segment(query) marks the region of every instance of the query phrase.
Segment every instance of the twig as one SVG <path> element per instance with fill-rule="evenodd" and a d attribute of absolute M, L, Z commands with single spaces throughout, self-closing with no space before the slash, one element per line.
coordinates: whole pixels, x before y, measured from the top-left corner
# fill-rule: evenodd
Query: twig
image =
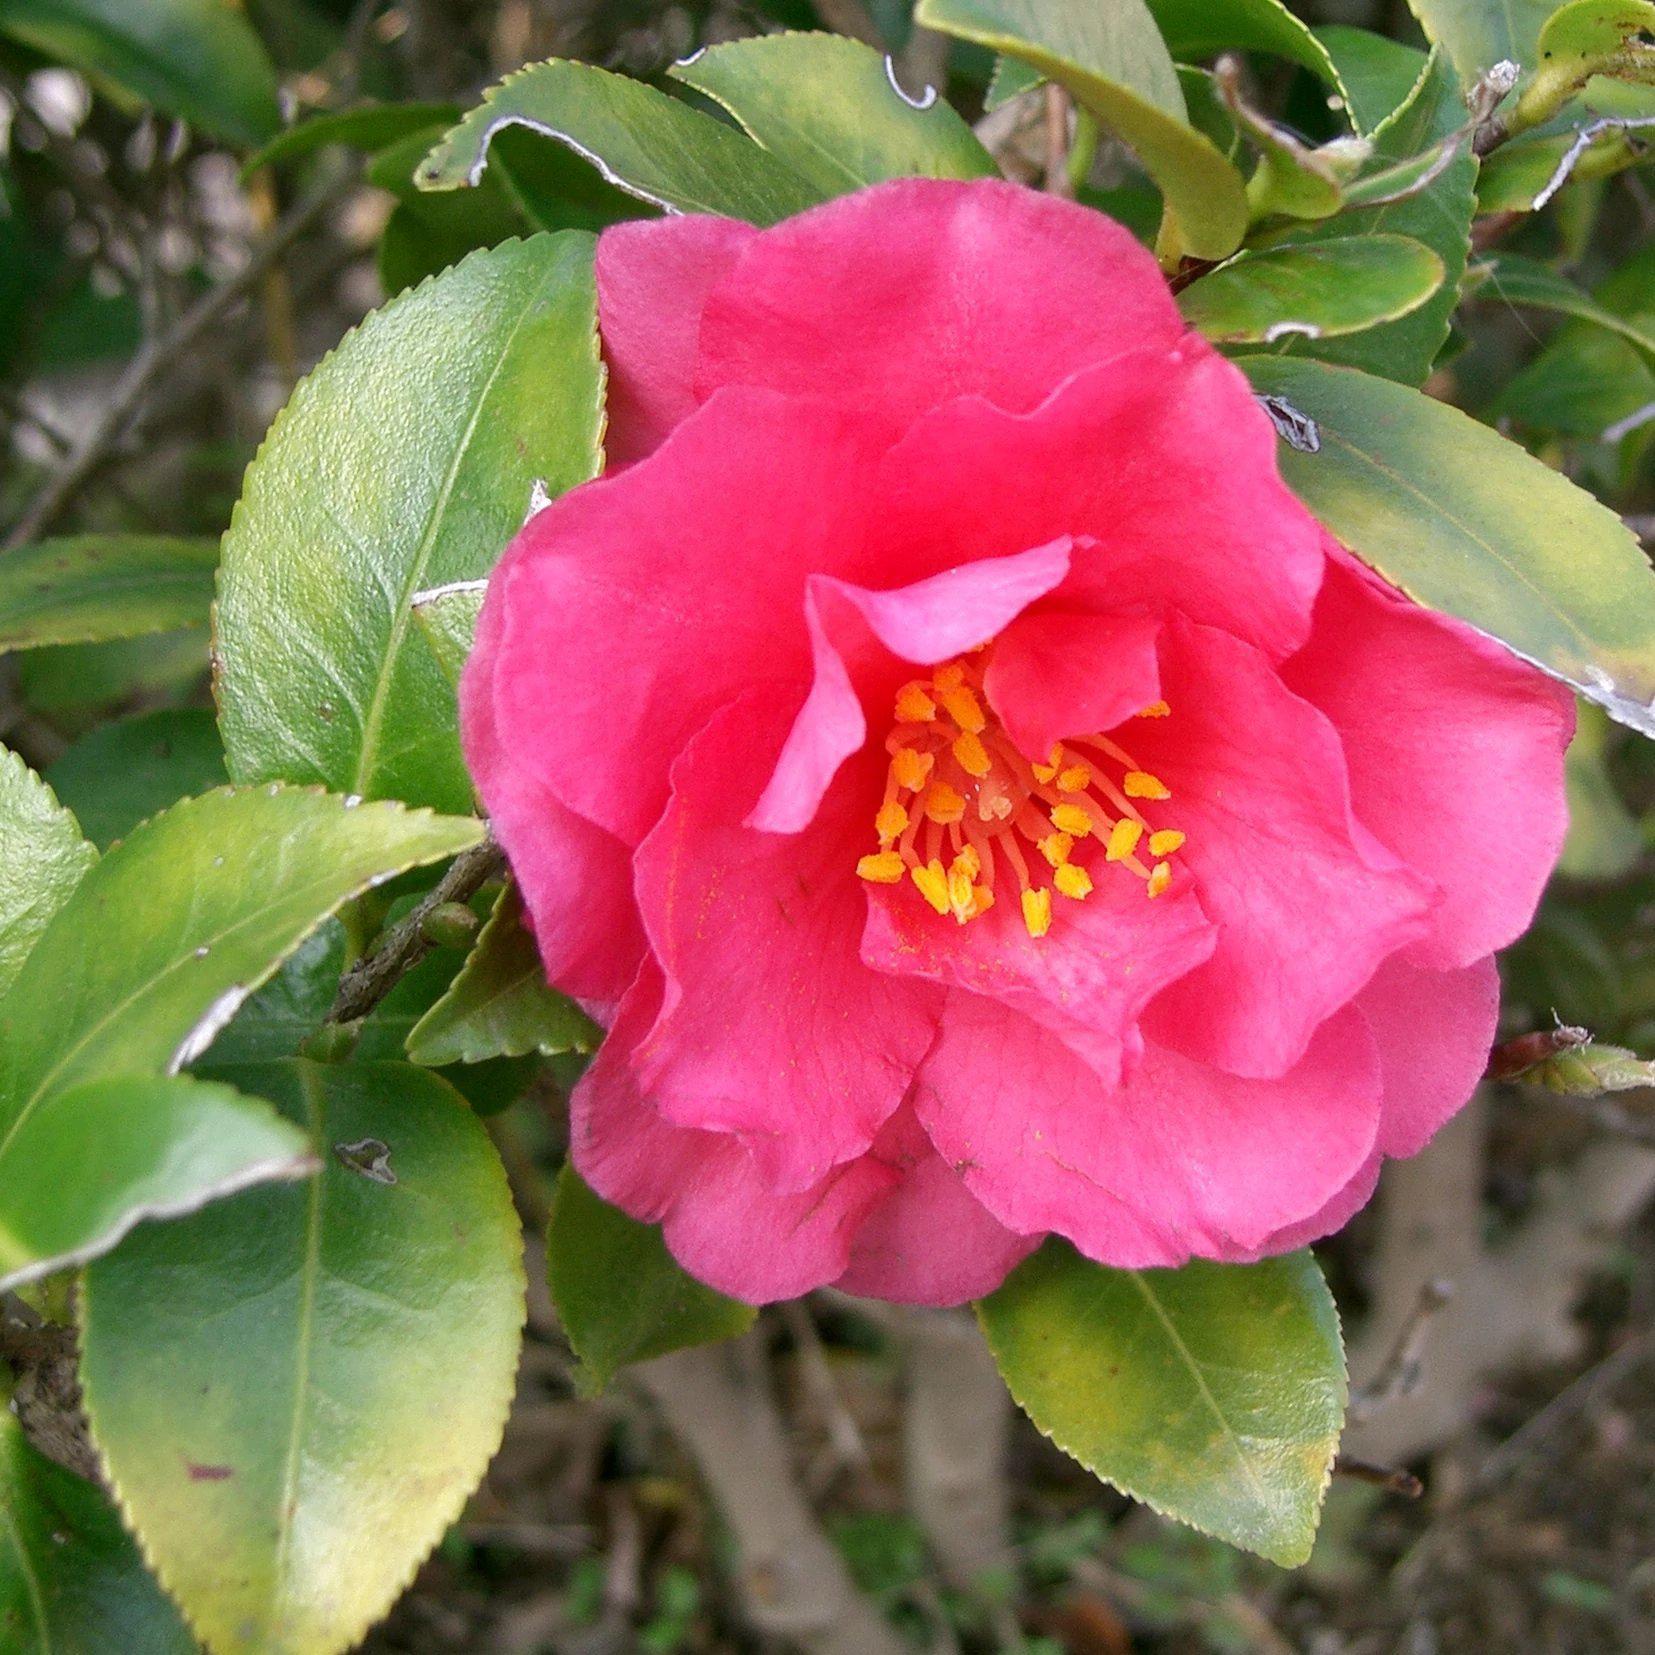
<path fill-rule="evenodd" d="M 433 946 L 424 925 L 432 910 L 447 902 L 466 902 L 505 867 L 502 851 L 491 835 L 458 856 L 438 884 L 369 953 L 346 973 L 326 1021 L 334 1025 L 354 1022 L 367 1015 L 391 989 Z"/>
<path fill-rule="evenodd" d="M 1625 132 L 1655 127 L 1655 117 L 1630 117 L 1608 116 L 1593 121 L 1578 131 L 1573 142 L 1560 161 L 1550 180 L 1534 198 L 1531 210 L 1538 212 L 1561 190 L 1585 152 L 1598 137 L 1609 131 Z"/>
<path fill-rule="evenodd" d="M 124 434 L 152 387 L 225 317 L 270 271 L 290 246 L 305 235 L 336 200 L 337 182 L 328 182 L 292 210 L 253 249 L 245 266 L 189 309 L 171 330 L 139 351 L 112 390 L 97 420 L 75 443 L 72 451 L 7 534 L 7 548 L 35 539 L 54 522 Z"/>
<path fill-rule="evenodd" d="M 801 1379 L 826 1427 L 829 1441 L 826 1465 L 812 1469 L 812 1493 L 821 1493 L 844 1469 L 865 1467 L 869 1460 L 859 1428 L 840 1395 L 815 1321 L 804 1301 L 797 1300 L 785 1302 L 778 1308 L 795 1346 Z"/>
<path fill-rule="evenodd" d="M 814 0 L 814 9 L 822 22 L 828 28 L 884 51 L 887 45 L 871 14 L 861 0 Z"/>
<path fill-rule="evenodd" d="M 1504 1042 L 1492 1049 L 1484 1077 L 1493 1080 L 1511 1080 L 1560 1053 L 1585 1045 L 1592 1037 L 1586 1028 L 1560 1024 L 1554 1028 L 1535 1031 Z"/>
<path fill-rule="evenodd" d="M 1366 1421 L 1392 1401 L 1412 1394 L 1418 1388 L 1423 1372 L 1423 1348 L 1432 1321 L 1453 1297 L 1453 1283 L 1439 1276 L 1423 1284 L 1411 1313 L 1403 1325 L 1387 1357 L 1366 1385 L 1353 1393 L 1348 1411 L 1351 1420 L 1358 1423 Z"/>
<path fill-rule="evenodd" d="M 1065 89 L 1056 83 L 1048 83 L 1045 89 L 1046 166 L 1044 188 L 1047 193 L 1072 199 L 1075 192 L 1069 173 L 1069 158 L 1071 135 L 1071 101 Z"/>
<path fill-rule="evenodd" d="M 1424 1494 L 1424 1485 L 1417 1476 L 1403 1468 L 1381 1466 L 1362 1460 L 1341 1455 L 1334 1461 L 1333 1474 L 1374 1485 L 1389 1493 L 1397 1494 L 1409 1499 L 1418 1499 Z"/>

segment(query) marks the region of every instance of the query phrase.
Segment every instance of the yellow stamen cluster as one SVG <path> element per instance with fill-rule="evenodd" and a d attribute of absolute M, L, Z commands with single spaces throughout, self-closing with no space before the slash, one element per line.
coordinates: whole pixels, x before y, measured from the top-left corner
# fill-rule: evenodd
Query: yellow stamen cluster
<path fill-rule="evenodd" d="M 1054 921 L 1053 894 L 1078 903 L 1093 893 L 1096 868 L 1116 864 L 1143 879 L 1148 897 L 1160 897 L 1172 884 L 1170 857 L 1186 843 L 1184 833 L 1147 822 L 1137 801 L 1160 803 L 1172 798 L 1170 787 L 1102 733 L 1061 743 L 1040 763 L 1027 760 L 986 707 L 982 674 L 988 656 L 982 649 L 933 669 L 928 679 L 907 682 L 896 694 L 885 791 L 874 817 L 879 849 L 860 858 L 856 873 L 869 883 L 895 885 L 908 881 L 937 914 L 964 924 L 987 913 L 994 904 L 997 875 L 1015 880 L 1023 926 L 1032 938 L 1044 937 Z M 1155 700 L 1137 716 L 1152 719 L 1170 716 L 1168 703 Z M 1103 853 L 1089 868 L 1072 859 L 1095 844 Z"/>

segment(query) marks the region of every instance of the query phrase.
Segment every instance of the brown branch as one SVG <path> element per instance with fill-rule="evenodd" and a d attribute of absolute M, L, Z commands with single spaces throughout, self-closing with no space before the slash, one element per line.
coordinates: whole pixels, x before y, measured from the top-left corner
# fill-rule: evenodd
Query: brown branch
<path fill-rule="evenodd" d="M 503 853 L 491 835 L 458 856 L 438 884 L 354 966 L 344 976 L 326 1022 L 332 1024 L 352 1023 L 366 1016 L 404 975 L 423 959 L 433 945 L 425 924 L 432 911 L 449 902 L 465 902 L 505 868 Z"/>
<path fill-rule="evenodd" d="M 1423 1372 L 1423 1351 L 1431 1323 L 1453 1297 L 1453 1284 L 1445 1278 L 1435 1276 L 1421 1286 L 1412 1311 L 1399 1330 L 1393 1346 L 1380 1367 L 1365 1385 L 1353 1391 L 1348 1410 L 1349 1418 L 1354 1422 L 1366 1421 L 1392 1401 L 1412 1395 L 1418 1388 Z"/>
<path fill-rule="evenodd" d="M 1370 1484 L 1390 1493 L 1397 1494 L 1409 1499 L 1418 1499 L 1424 1494 L 1424 1485 L 1418 1477 L 1402 1468 L 1383 1466 L 1341 1455 L 1336 1459 L 1333 1469 L 1334 1474 Z"/>
<path fill-rule="evenodd" d="M 111 391 L 98 418 L 77 440 L 58 468 L 5 537 L 9 548 L 35 539 L 50 528 L 123 437 L 154 386 L 246 298 L 291 247 L 313 227 L 338 197 L 339 180 L 335 177 L 290 211 L 252 250 L 245 266 L 193 305 L 166 334 L 141 348 Z"/>

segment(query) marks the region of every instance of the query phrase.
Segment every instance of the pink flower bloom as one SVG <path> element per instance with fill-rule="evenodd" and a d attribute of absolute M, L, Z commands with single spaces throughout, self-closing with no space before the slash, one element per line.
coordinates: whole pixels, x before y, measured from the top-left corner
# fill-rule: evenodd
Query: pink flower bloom
<path fill-rule="evenodd" d="M 887 1299 L 942 1304 L 985 1293 L 1049 1231 L 1113 1266 L 1256 1258 L 1332 1231 L 1369 1197 L 1382 1157 L 1415 1153 L 1468 1096 L 1490 1049 L 1498 992 L 1492 955 L 1527 924 L 1565 831 L 1561 765 L 1573 718 L 1566 692 L 1462 624 L 1415 607 L 1332 542 L 1277 478 L 1272 428 L 1238 371 L 1187 330 L 1152 259 L 1108 218 L 1007 184 L 903 181 L 847 197 L 767 231 L 696 217 L 623 225 L 601 238 L 597 270 L 611 409 L 611 474 L 558 500 L 524 527 L 493 579 L 461 699 L 468 759 L 524 891 L 550 978 L 611 1026 L 573 1105 L 573 1158 L 594 1189 L 664 1233 L 685 1267 L 726 1292 L 759 1302 L 829 1283 Z"/>

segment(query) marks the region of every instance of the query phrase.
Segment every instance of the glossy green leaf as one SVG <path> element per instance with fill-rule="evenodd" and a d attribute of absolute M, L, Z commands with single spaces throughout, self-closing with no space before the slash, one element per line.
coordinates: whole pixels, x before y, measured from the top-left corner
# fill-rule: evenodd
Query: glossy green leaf
<path fill-rule="evenodd" d="M 1187 322 L 1208 337 L 1219 343 L 1271 342 L 1295 333 L 1317 338 L 1358 331 L 1404 315 L 1426 301 L 1443 282 L 1443 265 L 1437 255 L 1409 237 L 1374 235 L 1272 249 L 1246 250 L 1183 290 L 1178 301 Z"/>
<path fill-rule="evenodd" d="M 669 1255 L 658 1228 L 635 1221 L 594 1194 L 569 1164 L 559 1176 L 547 1242 L 550 1289 L 565 1332 L 583 1366 L 582 1383 L 589 1392 L 602 1390 L 622 1367 L 679 1349 L 737 1337 L 753 1324 L 755 1308 L 727 1298 L 688 1275 Z"/>
<path fill-rule="evenodd" d="M 457 685 L 474 640 L 477 622 L 487 588 L 486 580 L 461 582 L 415 594 L 413 608 L 416 621 L 441 670 L 451 685 Z"/>
<path fill-rule="evenodd" d="M 1108 130 L 1128 144 L 1164 193 L 1182 249 L 1202 258 L 1223 258 L 1236 249 L 1247 227 L 1248 209 L 1241 176 L 1207 138 L 1189 125 L 1174 64 L 1142 0 L 1114 0 L 1110 6 L 1076 6 L 1065 0 L 920 0 L 915 21 L 1023 61 L 1062 85 Z"/>
<path fill-rule="evenodd" d="M 474 820 L 443 818 L 389 804 L 359 805 L 306 789 L 220 790 L 176 806 L 138 829 L 93 866 L 42 933 L 0 1008 L 0 1179 L 4 1179 L 19 1136 L 47 1098 L 77 1082 L 110 1076 L 173 1072 L 197 1058 L 240 1005 L 315 926 L 345 900 L 405 869 L 452 856 L 479 839 L 483 826 Z"/>
<path fill-rule="evenodd" d="M 1655 326 L 1647 325 L 1643 317 L 1621 315 L 1601 305 L 1577 285 L 1540 262 L 1517 255 L 1502 253 L 1474 265 L 1468 273 L 1475 298 L 1483 302 L 1541 309 L 1573 316 L 1615 333 L 1651 357 L 1655 359 Z M 1648 316 L 1655 323 L 1655 297 Z"/>
<path fill-rule="evenodd" d="M 1268 53 L 1297 63 L 1322 79 L 1334 92 L 1344 93 L 1337 64 L 1317 35 L 1279 0 L 1146 0 L 1171 54 L 1180 61 L 1234 49 L 1253 50 Z"/>
<path fill-rule="evenodd" d="M 84 838 L 74 816 L 17 754 L 0 746 L 0 996 L 15 979 L 38 938 L 96 859 L 96 850 Z"/>
<path fill-rule="evenodd" d="M 1340 25 L 1328 25 L 1312 31 L 1334 63 L 1352 124 L 1358 133 L 1369 136 L 1409 100 L 1427 69 L 1427 53 L 1369 30 Z"/>
<path fill-rule="evenodd" d="M 448 989 L 412 1029 L 406 1048 L 413 1061 L 430 1067 L 538 1052 L 545 1055 L 592 1050 L 600 1033 L 576 1005 L 550 987 L 533 937 L 524 923 L 521 898 L 515 886 L 507 886 L 468 957 Z"/>
<path fill-rule="evenodd" d="M 590 237 L 540 236 L 483 251 L 370 316 L 297 389 L 251 466 L 224 545 L 217 622 L 219 715 L 232 775 L 241 780 L 320 781 L 341 792 L 466 810 L 472 793 L 459 749 L 453 689 L 415 625 L 410 600 L 422 589 L 486 574 L 521 523 L 536 483 L 553 496 L 593 475 L 601 465 L 602 373 L 596 347 Z"/>
<path fill-rule="evenodd" d="M 406 102 L 402 103 L 373 103 L 316 114 L 284 130 L 245 162 L 242 170 L 244 178 L 265 167 L 293 162 L 334 144 L 375 152 L 414 133 L 449 126 L 462 114 L 458 105 L 445 102 Z"/>
<path fill-rule="evenodd" d="M 259 1183 L 304 1178 L 317 1169 L 304 1134 L 257 1099 L 243 1097 L 228 1086 L 175 1076 L 115 1076 L 55 1090 L 21 1121 L 0 1155 L 0 1291 L 109 1252 L 142 1219 L 176 1217 Z"/>
<path fill-rule="evenodd" d="M 502 1169 L 481 1125 L 446 1083 L 409 1065 L 316 1065 L 297 1060 L 237 1074 L 305 1127 L 325 1170 L 302 1185 L 269 1185 L 170 1224 L 146 1227 L 86 1271 L 82 1304 L 82 1374 L 88 1419 L 116 1493 L 150 1564 L 216 1655 L 334 1655 L 354 1645 L 390 1605 L 476 1485 L 498 1444 L 512 1394 L 524 1300 L 520 1233 Z"/>
<path fill-rule="evenodd" d="M 163 708 L 99 726 L 64 752 L 44 775 L 63 803 L 73 811 L 87 838 L 102 851 L 136 826 L 180 799 L 208 791 L 228 780 L 215 718 L 207 707 Z"/>
<path fill-rule="evenodd" d="M 1243 363 L 1256 391 L 1276 397 L 1317 423 L 1321 447 L 1311 454 L 1283 446 L 1279 459 L 1284 478 L 1336 537 L 1418 601 L 1465 619 L 1571 685 L 1623 723 L 1655 737 L 1655 573 L 1622 519 L 1556 472 L 1459 410 L 1378 378 L 1318 363 L 1252 356 Z"/>
<path fill-rule="evenodd" d="M 1412 185 L 1392 179 L 1382 193 L 1401 198 L 1368 205 L 1351 204 L 1373 190 L 1373 174 L 1347 187 L 1347 206 L 1332 217 L 1273 236 L 1271 245 L 1310 245 L 1323 240 L 1390 234 L 1405 235 L 1427 246 L 1444 264 L 1445 281 L 1426 302 L 1394 321 L 1361 332 L 1318 340 L 1291 337 L 1279 346 L 1281 353 L 1339 363 L 1409 384 L 1423 384 L 1447 338 L 1469 250 L 1478 164 L 1461 132 L 1466 114 L 1456 86 L 1439 59 L 1405 104 L 1374 131 L 1375 169 L 1382 176 L 1388 168 L 1415 169 Z"/>
<path fill-rule="evenodd" d="M 1280 1564 L 1294 1566 L 1308 1559 L 1342 1423 L 1347 1388 L 1337 1314 L 1319 1270 L 1306 1251 L 1245 1266 L 1195 1261 L 1177 1270 L 1117 1271 L 1086 1260 L 1065 1243 L 1053 1241 L 1019 1267 L 977 1310 L 996 1361 L 1014 1398 L 1046 1436 L 1102 1478 L 1159 1511 Z"/>
<path fill-rule="evenodd" d="M 260 41 L 240 9 L 221 0 L 0 0 L 0 32 L 89 75 L 94 81 L 184 119 L 229 142 L 253 147 L 271 137 L 279 126 L 275 73 Z"/>
<path fill-rule="evenodd" d="M 434 149 L 416 175 L 421 189 L 450 190 L 478 182 L 488 162 L 489 146 L 497 132 L 522 126 L 568 147 L 592 162 L 610 183 L 650 204 L 684 212 L 715 213 L 768 225 L 817 203 L 823 196 L 781 161 L 729 126 L 635 80 L 584 64 L 555 59 L 523 69 L 500 83 Z"/>
<path fill-rule="evenodd" d="M 97 642 L 171 630 L 207 619 L 219 549 L 217 540 L 122 534 L 47 540 L 8 551 L 0 562 L 0 651 L 81 642 Z"/>
<path fill-rule="evenodd" d="M 1244 135 L 1260 159 L 1246 187 L 1252 217 L 1256 220 L 1277 216 L 1311 220 L 1324 219 L 1338 211 L 1345 198 L 1346 187 L 1369 156 L 1369 144 L 1362 139 L 1340 139 L 1315 148 L 1248 105 L 1241 94 L 1239 71 L 1226 63 L 1215 78 L 1215 89 L 1237 131 Z"/>
<path fill-rule="evenodd" d="M 1443 48 L 1462 84 L 1468 87 L 1501 61 L 1509 61 L 1531 70 L 1537 61 L 1539 32 L 1556 6 L 1558 0 L 1410 0 L 1408 4 L 1430 39 Z"/>
<path fill-rule="evenodd" d="M 1548 17 L 1537 39 L 1537 56 L 1543 78 L 1555 86 L 1580 85 L 1597 72 L 1636 74 L 1641 66 L 1655 65 L 1655 53 L 1648 53 L 1649 42 L 1655 38 L 1655 0 L 1569 0 Z"/>
<path fill-rule="evenodd" d="M 1541 353 L 1509 380 L 1487 411 L 1490 418 L 1509 419 L 1528 429 L 1578 438 L 1620 442 L 1655 421 L 1655 375 L 1646 356 L 1620 338 L 1582 323 L 1570 323 L 1560 330 Z"/>
<path fill-rule="evenodd" d="M 965 122 L 932 87 L 911 95 L 899 86 L 888 58 L 858 41 L 828 33 L 783 33 L 757 36 L 713 46 L 674 66 L 668 73 L 723 106 L 756 141 L 828 198 L 892 178 L 911 176 L 950 178 L 999 177 L 999 169 Z"/>
<path fill-rule="evenodd" d="M 197 1647 L 172 1604 L 144 1567 L 136 1547 L 100 1490 L 35 1451 L 10 1411 L 0 1410 L 0 1646 L 11 1655 L 196 1655 Z"/>

